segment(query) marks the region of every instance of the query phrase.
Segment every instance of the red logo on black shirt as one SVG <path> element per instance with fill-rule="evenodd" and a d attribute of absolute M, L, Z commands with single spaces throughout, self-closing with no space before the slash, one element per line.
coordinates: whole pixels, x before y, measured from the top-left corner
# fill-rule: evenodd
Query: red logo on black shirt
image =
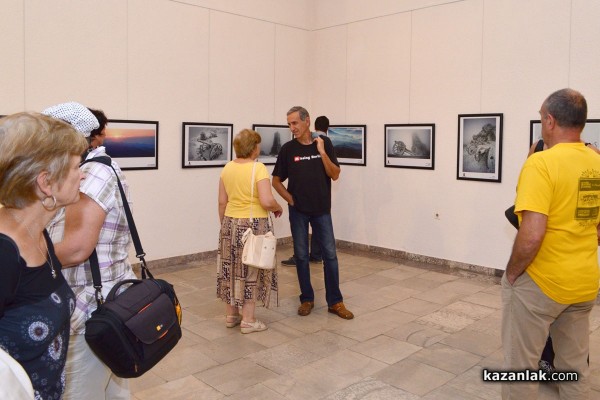
<path fill-rule="evenodd" d="M 295 156 L 294 158 L 294 162 L 299 162 L 300 161 L 300 157 L 299 156 Z"/>

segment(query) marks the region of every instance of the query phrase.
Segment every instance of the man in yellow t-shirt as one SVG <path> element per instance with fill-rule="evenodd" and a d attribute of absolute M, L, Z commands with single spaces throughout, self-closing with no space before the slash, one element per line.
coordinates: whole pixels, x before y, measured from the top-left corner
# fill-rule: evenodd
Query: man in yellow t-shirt
<path fill-rule="evenodd" d="M 554 342 L 556 371 L 576 371 L 579 375 L 578 382 L 560 382 L 560 399 L 588 399 L 590 394 L 588 357 L 589 347 L 589 316 L 598 293 L 599 274 L 597 256 L 600 197 L 600 157 L 579 139 L 587 118 L 587 106 L 585 98 L 576 90 L 562 89 L 550 95 L 544 102 L 540 110 L 543 139 L 550 149 L 530 155 L 522 168 L 518 183 L 515 211 L 519 218 L 520 226 L 502 282 L 503 317 L 502 324 L 502 338 L 505 370 L 518 371 L 531 370 L 537 372 L 538 360 L 549 332 Z M 537 399 L 538 382 L 518 382 L 503 384 L 502 399 Z"/>

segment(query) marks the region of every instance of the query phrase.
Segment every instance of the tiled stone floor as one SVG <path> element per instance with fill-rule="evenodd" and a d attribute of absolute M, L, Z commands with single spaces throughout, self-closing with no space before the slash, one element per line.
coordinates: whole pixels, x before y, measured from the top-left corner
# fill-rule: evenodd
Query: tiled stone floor
<path fill-rule="evenodd" d="M 131 382 L 132 400 L 168 399 L 310 399 L 344 400 L 349 399 L 385 400 L 389 399 L 460 400 L 500 399 L 500 384 L 482 383 L 482 368 L 499 368 L 502 362 L 500 337 L 501 303 L 498 279 L 460 271 L 451 273 L 439 267 L 352 251 L 339 250 L 341 288 L 346 306 L 355 313 L 355 319 L 347 321 L 327 312 L 323 287 L 323 271 L 319 264 L 311 264 L 312 283 L 316 291 L 315 308 L 308 317 L 297 316 L 298 288 L 295 268 L 279 267 L 279 307 L 257 309 L 257 317 L 269 325 L 268 331 L 242 335 L 238 329 L 225 328 L 223 303 L 215 298 L 215 263 L 191 263 L 160 270 L 154 275 L 173 282 L 184 309 L 183 338 L 175 349 L 151 371 Z M 600 310 L 597 306 L 592 312 L 590 345 L 593 399 L 600 399 Z M 541 385 L 539 399 L 558 399 L 556 385 Z M 283 245 L 278 251 L 280 260 L 289 257 L 293 250 Z"/>

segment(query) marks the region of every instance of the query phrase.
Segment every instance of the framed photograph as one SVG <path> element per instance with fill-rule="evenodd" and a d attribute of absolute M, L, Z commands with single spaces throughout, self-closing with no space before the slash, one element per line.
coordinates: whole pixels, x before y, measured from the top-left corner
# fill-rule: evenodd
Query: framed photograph
<path fill-rule="evenodd" d="M 457 158 L 457 179 L 472 180 L 494 182 L 501 182 L 502 130 L 503 114 L 467 114 L 458 116 L 458 135 Z"/>
<path fill-rule="evenodd" d="M 587 143 L 591 143 L 593 145 L 597 148 L 600 148 L 600 119 L 588 119 L 584 128 L 581 134 L 581 140 Z M 530 120 L 530 146 L 537 142 L 538 140 L 542 139 L 541 130 L 541 120 Z"/>
<path fill-rule="evenodd" d="M 116 161 L 122 170 L 158 169 L 158 139 L 159 121 L 123 120 L 109 119 L 105 129 L 106 135 L 104 142 L 107 154 Z"/>
<path fill-rule="evenodd" d="M 261 150 L 258 160 L 259 161 L 266 165 L 274 165 L 280 150 L 283 144 L 293 139 L 293 135 L 287 125 L 265 125 L 253 124 L 252 129 L 256 131 L 261 137 L 261 142 L 260 146 Z"/>
<path fill-rule="evenodd" d="M 232 158 L 233 124 L 190 122 L 182 122 L 182 168 L 222 167 Z"/>
<path fill-rule="evenodd" d="M 435 124 L 385 124 L 385 146 L 384 150 L 385 158 L 384 163 L 386 167 L 429 169 L 434 170 L 435 140 Z"/>
<path fill-rule="evenodd" d="M 366 125 L 331 125 L 328 130 L 327 135 L 330 139 L 334 147 L 336 156 L 340 164 L 366 166 Z"/>

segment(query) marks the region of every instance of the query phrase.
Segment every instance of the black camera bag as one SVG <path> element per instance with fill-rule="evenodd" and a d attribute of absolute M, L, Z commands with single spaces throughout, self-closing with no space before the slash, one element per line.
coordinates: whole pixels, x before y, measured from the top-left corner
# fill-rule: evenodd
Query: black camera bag
<path fill-rule="evenodd" d="M 182 334 L 176 310 L 179 306 L 173 287 L 166 281 L 160 279 L 122 280 L 113 287 L 102 304 L 93 313 L 86 323 L 85 339 L 98 358 L 110 368 L 115 375 L 124 378 L 138 377 L 153 367 L 177 344 Z M 117 295 L 118 290 L 125 284 L 132 284 L 126 290 Z"/>
<path fill-rule="evenodd" d="M 181 325 L 182 310 L 172 285 L 161 279 L 155 279 L 147 268 L 141 243 L 124 190 L 109 157 L 96 157 L 83 162 L 95 161 L 111 167 L 115 173 L 136 254 L 140 261 L 142 279 L 126 279 L 115 285 L 104 300 L 101 293 L 102 285 L 97 254 L 95 250 L 89 258 L 94 287 L 96 291 L 97 308 L 86 322 L 85 339 L 89 346 L 102 362 L 108 366 L 115 375 L 124 378 L 139 377 L 154 366 L 170 351 L 175 347 L 182 335 Z"/>

